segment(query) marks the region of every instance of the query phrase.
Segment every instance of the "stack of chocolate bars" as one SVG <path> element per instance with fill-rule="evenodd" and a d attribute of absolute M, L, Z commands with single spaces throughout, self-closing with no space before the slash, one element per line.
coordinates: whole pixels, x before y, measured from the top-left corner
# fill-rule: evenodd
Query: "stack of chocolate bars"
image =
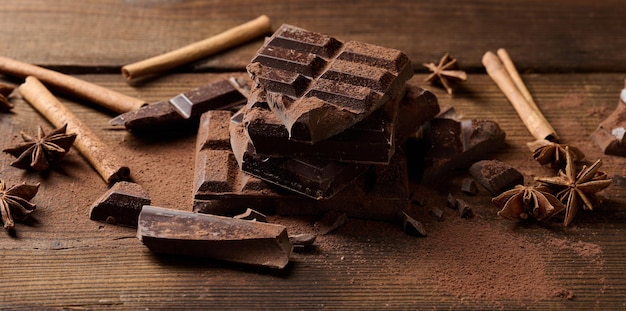
<path fill-rule="evenodd" d="M 349 41 L 344 43 L 332 37 L 284 24 L 267 40 L 247 68 L 253 83 L 246 105 L 234 114 L 228 111 L 209 111 L 202 115 L 197 139 L 196 176 L 194 187 L 194 211 L 223 215 L 238 214 L 249 208 L 262 212 L 286 215 L 303 214 L 318 214 L 328 211 L 344 212 L 351 217 L 390 220 L 409 207 L 409 190 L 405 154 L 399 146 L 440 111 L 436 98 L 432 93 L 406 83 L 413 76 L 413 68 L 407 56 L 400 51 L 364 43 Z"/>

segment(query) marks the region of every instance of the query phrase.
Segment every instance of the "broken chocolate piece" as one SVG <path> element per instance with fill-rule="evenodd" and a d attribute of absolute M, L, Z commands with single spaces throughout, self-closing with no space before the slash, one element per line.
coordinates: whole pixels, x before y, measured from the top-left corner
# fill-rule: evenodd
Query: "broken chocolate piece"
<path fill-rule="evenodd" d="M 396 126 L 396 140 L 397 144 L 401 144 L 406 141 L 409 137 L 414 136 L 419 129 L 427 122 L 434 118 L 440 111 L 437 98 L 434 94 L 429 91 L 416 86 L 407 84 L 406 92 L 399 104 L 399 114 Z"/>
<path fill-rule="evenodd" d="M 321 235 L 325 235 L 332 232 L 345 224 L 347 217 L 346 213 L 339 213 L 334 211 L 330 211 L 325 213 L 323 217 L 314 224 L 318 234 Z"/>
<path fill-rule="evenodd" d="M 604 153 L 608 155 L 613 155 L 626 157 L 626 88 L 621 91 L 620 98 L 618 105 L 608 118 L 600 123 L 597 129 L 591 134 L 591 138 L 594 143 L 603 150 Z"/>
<path fill-rule="evenodd" d="M 456 205 L 459 212 L 459 216 L 462 218 L 473 218 L 474 214 L 472 209 L 470 205 L 465 201 L 461 199 L 457 199 L 456 201 Z"/>
<path fill-rule="evenodd" d="M 429 211 L 432 216 L 439 221 L 442 221 L 443 219 L 443 210 L 435 206 L 432 206 Z"/>
<path fill-rule="evenodd" d="M 147 192 L 137 183 L 121 181 L 116 183 L 105 193 L 97 200 L 93 203 L 90 209 L 90 219 L 92 220 L 131 227 L 137 227 L 137 223 L 139 215 L 143 206 L 151 204 L 151 201 Z"/>
<path fill-rule="evenodd" d="M 299 234 L 290 236 L 289 235 L 289 239 L 294 246 L 308 246 L 312 245 L 315 241 L 317 236 L 313 234 Z"/>
<path fill-rule="evenodd" d="M 127 130 L 141 131 L 144 130 L 160 130 L 188 125 L 191 126 L 197 123 L 199 116 L 206 111 L 211 110 L 224 109 L 228 109 L 238 105 L 244 104 L 247 100 L 229 80 L 224 79 L 208 84 L 178 95 L 167 101 L 160 101 L 143 107 L 137 110 L 128 112 L 120 115 L 109 121 L 112 126 L 124 125 Z"/>
<path fill-rule="evenodd" d="M 243 123 L 238 121 L 238 116 L 234 115 L 230 123 L 230 136 L 231 146 L 241 170 L 249 174 L 288 189 L 315 199 L 326 199 L 330 198 L 361 175 L 368 169 L 368 165 L 352 163 L 342 163 L 337 161 L 293 158 L 269 158 L 257 155 L 255 149 L 246 135 Z"/>
<path fill-rule="evenodd" d="M 197 139 L 194 192 L 193 193 L 193 210 L 198 212 L 230 216 L 242 213 L 249 207 L 266 214 L 293 215 L 321 215 L 328 211 L 345 212 L 349 217 L 391 221 L 395 221 L 399 213 L 410 208 L 406 157 L 401 149 L 397 149 L 389 165 L 375 165 L 332 198 L 327 200 L 315 200 L 272 184 L 242 172 L 239 168 L 230 146 L 230 142 L 228 126 L 231 113 L 227 111 L 212 111 L 204 114 L 201 119 Z"/>
<path fill-rule="evenodd" d="M 282 25 L 263 45 L 247 68 L 250 75 L 257 85 L 266 91 L 270 108 L 286 127 L 291 139 L 315 143 L 335 135 L 356 124 L 395 96 L 404 88 L 404 84 L 413 74 L 413 69 L 410 61 L 406 55 L 399 51 L 374 45 L 351 41 L 344 44 L 331 37 L 288 25 Z"/>
<path fill-rule="evenodd" d="M 524 178 L 521 173 L 511 166 L 503 162 L 496 160 L 483 160 L 475 163 L 470 167 L 469 171 L 476 181 L 488 190 L 492 195 L 496 196 L 504 191 L 512 188 L 516 185 L 524 183 Z"/>
<path fill-rule="evenodd" d="M 457 203 L 457 199 L 450 193 L 449 192 L 446 198 L 446 206 L 451 209 L 455 210 L 458 209 Z"/>
<path fill-rule="evenodd" d="M 476 195 L 478 193 L 478 189 L 475 180 L 471 178 L 463 178 L 461 185 L 461 191 L 466 194 L 472 196 Z"/>
<path fill-rule="evenodd" d="M 292 245 L 289 240 L 286 228 L 280 225 L 249 221 L 219 216 L 167 209 L 148 205 L 144 206 L 139 216 L 137 236 L 151 251 L 158 253 L 175 254 L 202 257 L 231 262 L 281 269 L 287 266 L 292 249 Z"/>
<path fill-rule="evenodd" d="M 431 144 L 431 148 L 426 155 L 426 163 L 431 165 L 424 172 L 423 180 L 430 181 L 443 174 L 451 170 L 466 168 L 476 161 L 484 157 L 503 146 L 505 141 L 505 133 L 496 122 L 488 120 L 465 120 L 457 121 L 452 119 L 442 118 L 436 118 L 431 121 L 427 136 Z"/>
<path fill-rule="evenodd" d="M 411 217 L 403 211 L 401 214 L 402 219 L 403 229 L 404 232 L 409 235 L 425 237 L 427 234 L 425 227 L 418 221 Z"/>
<path fill-rule="evenodd" d="M 241 214 L 235 216 L 232 218 L 239 219 L 253 221 L 267 222 L 266 215 L 265 215 L 254 210 L 250 208 L 247 208 L 245 212 Z"/>

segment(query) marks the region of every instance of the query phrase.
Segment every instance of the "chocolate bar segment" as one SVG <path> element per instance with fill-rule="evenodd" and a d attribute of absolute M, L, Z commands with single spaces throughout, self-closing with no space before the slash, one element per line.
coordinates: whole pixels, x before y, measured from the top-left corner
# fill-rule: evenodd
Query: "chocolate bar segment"
<path fill-rule="evenodd" d="M 125 113 L 118 116 L 109 122 L 112 125 L 124 125 L 126 129 L 135 131 L 163 129 L 193 124 L 197 124 L 197 121 L 201 114 L 208 110 L 227 109 L 246 103 L 246 99 L 229 80 L 224 79 L 203 86 L 178 95 L 167 101 L 160 101 L 143 107 L 138 110 Z"/>
<path fill-rule="evenodd" d="M 405 211 L 410 207 L 406 157 L 401 149 L 396 150 L 389 165 L 373 165 L 363 174 L 331 198 L 326 200 L 316 200 L 283 188 L 243 172 L 239 168 L 231 149 L 223 149 L 225 131 L 219 129 L 218 120 L 228 127 L 230 113 L 223 111 L 209 111 L 202 116 L 198 136 L 195 172 L 196 176 L 194 189 L 193 210 L 197 212 L 231 216 L 243 213 L 248 208 L 267 214 L 294 215 L 320 215 L 328 211 L 344 212 L 350 217 L 390 221 L 395 221 L 400 211 Z"/>
<path fill-rule="evenodd" d="M 358 42 L 348 42 L 344 44 L 334 38 L 288 25 L 282 25 L 259 51 L 247 69 L 257 86 L 267 92 L 267 99 L 270 108 L 286 127 L 291 139 L 313 143 L 326 139 L 339 133 L 359 122 L 404 90 L 404 84 L 413 74 L 411 63 L 406 55 L 396 50 Z"/>
<path fill-rule="evenodd" d="M 315 199 L 327 199 L 333 196 L 345 186 L 353 181 L 367 169 L 368 165 L 325 160 L 292 158 L 269 158 L 258 155 L 244 131 L 244 124 L 238 121 L 235 115 L 230 123 L 230 132 L 231 146 L 242 171 L 285 188 Z M 243 114 L 242 110 L 238 114 Z"/>
<path fill-rule="evenodd" d="M 143 206 L 152 203 L 148 194 L 138 183 L 120 181 L 116 183 L 96 201 L 90 206 L 90 219 L 93 220 L 131 227 L 136 227 L 139 214 Z"/>
<path fill-rule="evenodd" d="M 286 228 L 279 225 L 183 211 L 162 208 L 148 205 L 144 206 L 139 216 L 137 236 L 150 250 L 159 253 L 188 255 L 245 264 L 281 269 L 288 264 L 292 248 Z"/>

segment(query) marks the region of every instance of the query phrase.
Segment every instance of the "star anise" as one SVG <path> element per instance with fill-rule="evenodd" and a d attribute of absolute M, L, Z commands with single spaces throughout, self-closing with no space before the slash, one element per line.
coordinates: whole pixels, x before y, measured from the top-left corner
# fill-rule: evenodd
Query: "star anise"
<path fill-rule="evenodd" d="M 562 168 L 566 163 L 566 147 L 568 147 L 570 152 L 572 153 L 573 161 L 580 161 L 584 159 L 585 155 L 581 150 L 575 147 L 564 144 L 557 143 L 546 140 L 541 140 L 527 144 L 533 152 L 533 158 L 542 165 L 550 164 L 551 168 Z"/>
<path fill-rule="evenodd" d="M 558 176 L 554 177 L 538 178 L 536 180 L 553 190 L 557 198 L 566 205 L 566 211 L 563 225 L 568 226 L 572 221 L 581 206 L 587 210 L 593 210 L 593 208 L 598 206 L 601 202 L 596 193 L 610 185 L 612 180 L 608 178 L 606 174 L 598 171 L 601 165 L 600 159 L 590 166 L 585 166 L 578 172 L 575 164 L 573 160 L 573 154 L 567 146 L 566 149 L 566 163 L 565 171 L 560 170 Z"/>
<path fill-rule="evenodd" d="M 29 216 L 36 208 L 35 204 L 29 202 L 36 194 L 40 184 L 33 185 L 23 184 L 19 185 L 15 185 L 7 189 L 5 182 L 0 178 L 0 210 L 3 223 L 5 229 L 10 230 L 14 228 L 14 220 L 23 220 L 29 217 Z"/>
<path fill-rule="evenodd" d="M 497 207 L 501 209 L 497 214 L 501 217 L 511 220 L 526 220 L 530 215 L 539 221 L 549 218 L 563 210 L 567 207 L 553 195 L 549 193 L 547 188 L 540 186 L 529 186 L 517 185 L 515 188 L 508 190 L 493 198 L 492 201 Z"/>
<path fill-rule="evenodd" d="M 440 83 L 446 90 L 448 94 L 452 94 L 455 87 L 461 82 L 467 80 L 467 75 L 464 71 L 458 70 L 458 64 L 457 60 L 450 57 L 447 52 L 440 60 L 438 64 L 430 63 L 425 63 L 422 65 L 429 69 L 432 73 L 424 79 L 424 82 L 433 83 Z"/>
<path fill-rule="evenodd" d="M 0 112 L 7 112 L 9 111 L 13 108 L 13 104 L 8 100 L 8 96 L 10 95 L 14 88 L 12 86 L 1 83 L 0 84 Z"/>
<path fill-rule="evenodd" d="M 60 160 L 69 150 L 76 138 L 76 134 L 72 133 L 66 134 L 67 124 L 59 128 L 54 130 L 47 135 L 39 125 L 37 137 L 33 137 L 22 132 L 21 135 L 24 142 L 12 148 L 2 150 L 18 158 L 9 165 L 19 168 L 24 169 L 32 168 L 39 171 L 43 171 L 49 168 L 50 163 Z"/>

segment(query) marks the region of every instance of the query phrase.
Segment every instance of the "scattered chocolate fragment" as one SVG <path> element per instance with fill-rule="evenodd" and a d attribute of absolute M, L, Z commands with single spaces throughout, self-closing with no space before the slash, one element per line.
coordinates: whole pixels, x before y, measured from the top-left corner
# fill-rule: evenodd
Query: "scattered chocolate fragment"
<path fill-rule="evenodd" d="M 312 245 L 315 241 L 317 236 L 313 234 L 298 234 L 296 235 L 291 235 L 290 234 L 289 239 L 294 246 L 298 245 L 299 246 L 308 246 Z"/>
<path fill-rule="evenodd" d="M 286 228 L 280 225 L 242 220 L 226 217 L 167 209 L 148 205 L 144 206 L 139 216 L 137 236 L 151 251 L 158 253 L 177 254 L 202 257 L 231 262 L 281 269 L 287 265 L 292 251 L 292 245 L 289 240 Z"/>
<path fill-rule="evenodd" d="M 591 135 L 591 139 L 605 154 L 626 157 L 626 85 L 620 95 L 620 99 L 616 108 L 605 120 L 601 122 L 595 131 Z"/>
<path fill-rule="evenodd" d="M 476 195 L 479 191 L 476 184 L 475 180 L 472 178 L 463 178 L 461 185 L 461 191 L 466 194 L 472 196 Z"/>
<path fill-rule="evenodd" d="M 201 114 L 209 110 L 228 109 L 246 102 L 246 98 L 231 81 L 224 79 L 194 89 L 189 91 L 175 96 L 167 101 L 161 101 L 147 105 L 137 110 L 128 112 L 120 115 L 109 121 L 112 126 L 124 125 L 127 130 L 144 131 L 162 130 L 187 125 L 191 126 L 197 124 L 197 121 Z"/>
<path fill-rule="evenodd" d="M 492 195 L 496 196 L 504 191 L 512 188 L 516 185 L 523 184 L 525 179 L 521 173 L 511 166 L 503 162 L 496 160 L 483 160 L 475 163 L 470 167 L 469 171 L 476 181 L 488 190 Z"/>
<path fill-rule="evenodd" d="M 461 199 L 457 199 L 456 201 L 456 205 L 459 212 L 459 216 L 462 218 L 473 218 L 474 214 L 472 209 L 470 205 L 465 201 Z"/>
<path fill-rule="evenodd" d="M 250 208 L 247 208 L 245 212 L 241 214 L 235 216 L 232 218 L 239 219 L 253 221 L 267 222 L 267 220 L 266 215 L 265 215 Z"/>
<path fill-rule="evenodd" d="M 246 134 L 244 126 L 237 118 L 241 111 L 230 120 L 230 139 L 232 148 L 241 170 L 249 174 L 269 182 L 315 199 L 329 199 L 361 175 L 368 169 L 368 165 L 353 163 L 342 163 L 337 161 L 293 158 L 269 158 L 258 155 Z M 228 122 L 227 119 L 220 122 Z"/>
<path fill-rule="evenodd" d="M 425 159 L 427 166 L 422 180 L 431 181 L 451 170 L 466 168 L 476 161 L 485 157 L 490 153 L 504 146 L 505 142 L 505 133 L 496 122 L 488 120 L 463 120 L 459 121 L 446 118 L 436 118 L 431 121 L 427 136 L 431 144 L 431 148 L 428 152 Z"/>
<path fill-rule="evenodd" d="M 334 211 L 330 211 L 325 213 L 323 217 L 314 224 L 315 227 L 319 235 L 325 235 L 330 233 L 337 229 L 345 224 L 347 217 L 346 213 L 339 213 Z"/>
<path fill-rule="evenodd" d="M 121 181 L 116 183 L 106 192 L 91 205 L 90 210 L 90 219 L 108 223 L 136 228 L 139 215 L 143 206 L 152 204 L 150 198 L 147 192 L 137 183 Z"/>
<path fill-rule="evenodd" d="M 76 139 L 77 134 L 73 133 L 66 133 L 67 123 L 62 126 L 46 134 L 41 126 L 38 127 L 38 132 L 36 137 L 31 136 L 21 131 L 23 142 L 11 148 L 2 150 L 18 158 L 9 165 L 22 169 L 33 169 L 39 171 L 46 171 L 50 166 L 50 164 L 58 161 L 64 157 L 71 147 Z"/>
<path fill-rule="evenodd" d="M 439 207 L 433 206 L 432 206 L 429 211 L 429 212 L 436 220 L 441 221 L 443 220 L 443 209 L 442 211 Z"/>
<path fill-rule="evenodd" d="M 410 59 L 403 53 L 396 50 L 359 42 L 350 41 L 345 44 L 332 37 L 284 24 L 265 42 L 247 68 L 248 72 L 257 85 L 266 91 L 270 108 L 288 129 L 290 139 L 315 143 L 333 136 L 358 123 L 389 100 L 395 97 L 404 87 L 405 82 L 414 74 Z"/>
<path fill-rule="evenodd" d="M 404 212 L 401 213 L 402 220 L 403 230 L 406 234 L 415 236 L 419 236 L 423 237 L 427 236 L 427 232 L 423 224 L 413 218 Z"/>
<path fill-rule="evenodd" d="M 457 199 L 450 193 L 449 192 L 446 198 L 446 206 L 451 209 L 455 210 L 458 209 L 457 203 Z"/>
<path fill-rule="evenodd" d="M 396 141 L 398 145 L 402 144 L 410 137 L 415 135 L 421 129 L 424 124 L 433 119 L 436 115 L 440 113 L 440 109 L 437 98 L 434 94 L 427 90 L 407 83 L 406 92 L 399 104 L 399 113 L 396 128 Z"/>

